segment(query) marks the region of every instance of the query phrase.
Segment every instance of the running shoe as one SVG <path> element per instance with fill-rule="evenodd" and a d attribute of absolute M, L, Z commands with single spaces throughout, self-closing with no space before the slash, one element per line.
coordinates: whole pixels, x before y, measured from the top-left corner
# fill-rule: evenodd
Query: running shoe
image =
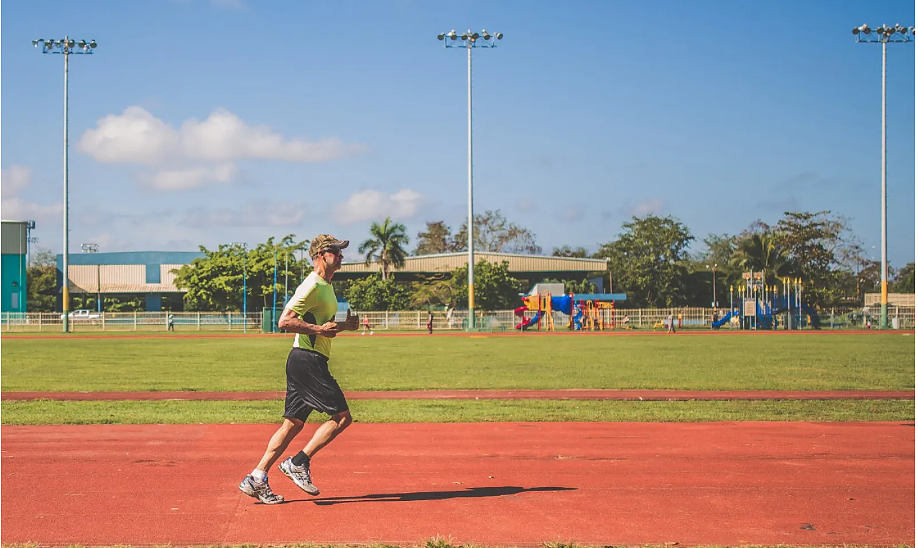
<path fill-rule="evenodd" d="M 284 502 L 283 496 L 273 493 L 268 483 L 267 475 L 263 482 L 258 482 L 251 475 L 247 475 L 242 481 L 239 486 L 240 490 L 247 495 L 256 498 L 265 504 L 278 504 Z"/>
<path fill-rule="evenodd" d="M 299 466 L 293 464 L 291 457 L 281 463 L 279 466 L 280 471 L 286 475 L 299 487 L 308 494 L 315 496 L 319 494 L 319 490 L 312 482 L 309 465 Z"/>

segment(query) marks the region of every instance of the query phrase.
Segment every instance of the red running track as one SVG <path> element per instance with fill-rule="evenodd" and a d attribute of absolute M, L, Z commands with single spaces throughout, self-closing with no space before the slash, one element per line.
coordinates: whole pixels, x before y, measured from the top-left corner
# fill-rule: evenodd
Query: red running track
<path fill-rule="evenodd" d="M 588 544 L 694 544 L 882 545 L 913 544 L 915 537 L 915 423 L 660 423 L 356 424 L 315 458 L 312 471 L 323 494 L 311 499 L 275 470 L 270 482 L 289 502 L 278 506 L 265 506 L 237 492 L 236 485 L 255 463 L 275 427 L 271 425 L 113 425 L 2 427 L 2 542 L 53 545 L 186 545 L 314 543 L 370 543 L 419 544 L 439 534 L 455 544 L 535 545 L 552 540 Z"/>

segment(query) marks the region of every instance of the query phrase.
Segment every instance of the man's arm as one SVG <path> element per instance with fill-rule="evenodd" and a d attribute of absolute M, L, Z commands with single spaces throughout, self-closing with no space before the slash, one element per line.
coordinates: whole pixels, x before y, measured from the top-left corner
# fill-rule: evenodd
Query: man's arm
<path fill-rule="evenodd" d="M 332 338 L 341 330 L 336 322 L 328 322 L 322 325 L 309 324 L 302 320 L 292 308 L 285 308 L 278 323 L 278 327 L 289 332 L 311 335 L 317 335 Z"/>

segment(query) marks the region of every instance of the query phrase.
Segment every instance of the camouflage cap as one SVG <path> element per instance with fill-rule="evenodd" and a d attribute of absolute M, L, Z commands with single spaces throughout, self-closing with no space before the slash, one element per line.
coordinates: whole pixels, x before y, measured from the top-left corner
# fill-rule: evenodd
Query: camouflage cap
<path fill-rule="evenodd" d="M 310 244 L 309 251 L 310 257 L 315 257 L 322 252 L 333 249 L 336 250 L 347 248 L 349 244 L 349 240 L 338 240 L 332 236 L 327 234 L 322 234 L 315 237 Z"/>

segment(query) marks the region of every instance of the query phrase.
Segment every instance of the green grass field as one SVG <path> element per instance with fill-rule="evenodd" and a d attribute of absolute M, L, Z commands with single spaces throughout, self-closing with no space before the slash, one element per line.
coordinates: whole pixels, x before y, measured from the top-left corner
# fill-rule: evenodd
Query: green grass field
<path fill-rule="evenodd" d="M 345 390 L 494 389 L 552 389 L 573 388 L 618 389 L 805 390 L 849 390 L 856 389 L 913 390 L 915 386 L 915 335 L 893 334 L 810 335 L 614 336 L 371 337 L 343 336 L 334 343 L 331 370 Z M 291 341 L 289 336 L 242 338 L 123 338 L 68 339 L 63 337 L 30 339 L 3 336 L 1 391 L 108 391 L 137 390 L 246 391 L 283 390 L 284 364 Z"/>
<path fill-rule="evenodd" d="M 913 333 L 827 335 L 591 336 L 347 337 L 336 340 L 330 368 L 345 390 L 498 389 L 574 389 L 809 390 L 915 390 L 915 345 Z M 22 338 L 3 336 L 1 391 L 282 391 L 284 386 L 284 363 L 291 341 L 289 336 L 236 338 L 120 337 L 84 339 L 61 337 Z M 788 420 L 913 420 L 915 401 L 753 402 L 620 402 L 524 400 L 444 401 L 352 401 L 354 412 L 365 422 L 475 422 L 492 420 L 615 421 Z M 280 415 L 279 402 L 39 402 L 3 402 L 2 424 L 275 422 Z"/>
<path fill-rule="evenodd" d="M 911 421 L 915 415 L 915 400 L 741 401 L 648 401 L 540 400 L 356 400 L 349 402 L 355 422 L 382 423 L 522 422 L 698 422 L 721 421 L 808 421 L 831 422 L 870 421 Z M 272 401 L 241 401 L 233 402 L 211 401 L 36 401 L 3 403 L 2 425 L 70 424 L 182 424 L 275 423 L 281 420 L 283 400 Z M 308 421 L 314 423 L 326 420 L 326 415 L 313 413 Z"/>

